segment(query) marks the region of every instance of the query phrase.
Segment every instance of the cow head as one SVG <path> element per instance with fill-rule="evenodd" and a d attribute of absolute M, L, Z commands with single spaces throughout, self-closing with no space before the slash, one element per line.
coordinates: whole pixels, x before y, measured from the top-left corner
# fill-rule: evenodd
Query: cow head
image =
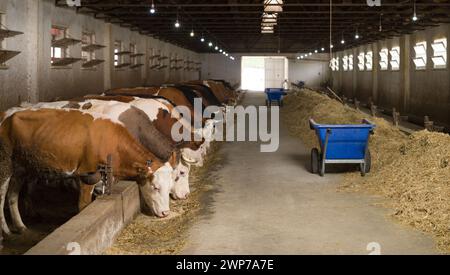
<path fill-rule="evenodd" d="M 146 169 L 138 168 L 139 176 L 138 182 L 141 193 L 145 203 L 155 215 L 161 218 L 168 216 L 170 212 L 170 193 L 174 184 L 173 179 L 173 168 L 167 163 L 163 165 L 158 165 L 154 163 L 148 163 Z"/>
<path fill-rule="evenodd" d="M 175 150 L 172 154 L 171 158 L 168 160 L 172 168 L 173 166 L 173 176 L 174 184 L 172 188 L 170 193 L 173 199 L 178 200 L 182 200 L 186 199 L 190 192 L 189 185 L 189 173 L 190 167 L 189 163 L 183 160 L 183 157 L 180 150 Z"/>
<path fill-rule="evenodd" d="M 174 170 L 174 185 L 171 191 L 171 195 L 173 199 L 178 200 L 182 200 L 187 199 L 187 198 L 190 193 L 189 180 L 189 176 L 190 168 L 188 163 L 184 164 L 181 160 L 176 166 Z"/>

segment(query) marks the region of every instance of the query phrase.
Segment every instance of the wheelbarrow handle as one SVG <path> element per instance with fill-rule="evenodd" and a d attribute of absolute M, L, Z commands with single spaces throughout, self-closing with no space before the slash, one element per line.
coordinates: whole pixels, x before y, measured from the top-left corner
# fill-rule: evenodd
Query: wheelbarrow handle
<path fill-rule="evenodd" d="M 371 131 L 370 129 L 370 134 L 372 135 L 376 134 L 374 132 L 374 128 L 376 128 L 376 125 L 374 123 L 367 119 L 364 119 L 363 122 L 365 124 L 371 125 L 372 127 Z"/>
<path fill-rule="evenodd" d="M 318 125 L 311 117 L 309 121 L 310 127 L 311 131 L 312 130 L 316 129 L 316 125 L 317 127 Z"/>

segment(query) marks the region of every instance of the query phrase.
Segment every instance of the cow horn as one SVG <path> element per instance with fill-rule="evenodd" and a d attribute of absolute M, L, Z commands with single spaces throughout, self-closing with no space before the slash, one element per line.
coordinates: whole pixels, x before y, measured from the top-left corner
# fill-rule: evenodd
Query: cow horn
<path fill-rule="evenodd" d="M 191 160 L 187 158 L 182 154 L 182 160 L 189 164 L 193 164 L 197 163 L 197 161 Z"/>

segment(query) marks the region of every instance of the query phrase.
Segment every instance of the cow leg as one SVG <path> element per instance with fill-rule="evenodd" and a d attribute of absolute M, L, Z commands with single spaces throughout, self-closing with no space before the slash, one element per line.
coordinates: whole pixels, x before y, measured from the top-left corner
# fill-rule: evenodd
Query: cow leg
<path fill-rule="evenodd" d="M 4 213 L 4 208 L 5 202 L 10 180 L 12 175 L 8 175 L 7 177 L 0 180 L 0 217 L 1 229 L 4 235 L 7 236 L 11 235 L 11 233 L 7 224 L 6 219 Z"/>
<path fill-rule="evenodd" d="M 26 231 L 26 229 L 27 229 L 22 220 L 19 209 L 19 195 L 23 185 L 23 182 L 19 179 L 13 177 L 10 182 L 10 186 L 8 192 L 8 204 L 10 209 L 11 217 L 14 228 L 18 233 L 22 233 Z"/>
<path fill-rule="evenodd" d="M 92 201 L 92 197 L 95 187 L 95 185 L 88 185 L 82 182 L 80 184 L 79 204 L 79 210 L 80 212 L 89 205 Z"/>

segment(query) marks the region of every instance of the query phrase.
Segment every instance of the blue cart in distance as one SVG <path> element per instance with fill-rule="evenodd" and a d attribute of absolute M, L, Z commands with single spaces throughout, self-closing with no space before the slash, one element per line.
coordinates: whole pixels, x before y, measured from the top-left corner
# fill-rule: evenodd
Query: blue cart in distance
<path fill-rule="evenodd" d="M 326 164 L 360 164 L 361 175 L 364 176 L 371 171 L 371 158 L 370 151 L 368 147 L 370 135 L 374 133 L 375 125 L 367 120 L 363 120 L 363 124 L 359 125 L 324 125 L 318 124 L 312 119 L 310 119 L 310 128 L 315 131 L 319 139 L 320 149 L 314 148 L 311 152 L 311 172 L 315 174 L 317 173 L 321 176 L 325 176 L 325 168 Z"/>
<path fill-rule="evenodd" d="M 272 102 L 276 101 L 281 108 L 283 105 L 283 100 L 282 102 L 283 96 L 287 95 L 287 94 L 283 88 L 267 88 L 265 89 L 266 97 L 266 106 L 269 107 L 272 105 Z"/>

